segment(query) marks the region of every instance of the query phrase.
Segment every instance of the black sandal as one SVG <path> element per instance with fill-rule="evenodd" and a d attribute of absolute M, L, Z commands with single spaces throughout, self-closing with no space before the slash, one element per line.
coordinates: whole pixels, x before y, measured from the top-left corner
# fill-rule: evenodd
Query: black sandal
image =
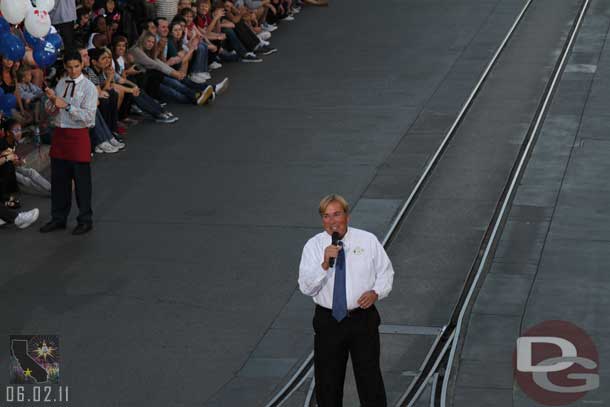
<path fill-rule="evenodd" d="M 14 197 L 10 197 L 9 200 L 4 203 L 7 208 L 15 210 L 21 208 L 21 204 L 19 200 L 15 199 Z"/>

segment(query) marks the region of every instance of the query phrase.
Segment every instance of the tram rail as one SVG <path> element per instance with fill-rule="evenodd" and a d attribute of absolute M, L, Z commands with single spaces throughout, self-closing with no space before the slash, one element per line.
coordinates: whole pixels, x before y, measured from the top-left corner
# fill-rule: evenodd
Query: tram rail
<path fill-rule="evenodd" d="M 446 406 L 451 370 L 454 364 L 465 315 L 470 305 L 478 283 L 488 264 L 507 216 L 518 182 L 521 177 L 560 76 L 563 71 L 569 53 L 591 0 L 583 0 L 579 10 L 579 14 L 572 27 L 544 93 L 543 100 L 538 109 L 519 153 L 481 245 L 481 249 L 466 279 L 449 321 L 437 336 L 415 377 L 399 399 L 397 406 L 413 406 L 418 400 L 425 388 L 432 383 L 431 406 Z M 441 158 L 446 149 L 507 45 L 532 4 L 534 0 L 527 0 L 481 75 L 443 139 L 429 160 L 413 189 L 395 217 L 382 241 L 383 246 L 387 249 L 391 244 Z M 281 407 L 309 378 L 311 381 L 305 398 L 304 407 L 314 406 L 313 350 L 304 360 L 287 382 L 266 405 L 266 407 Z"/>
<path fill-rule="evenodd" d="M 474 261 L 446 328 L 439 336 L 439 340 L 434 344 L 420 369 L 420 373 L 400 399 L 396 406 L 413 406 L 432 379 L 436 377 L 435 382 L 442 378 L 442 384 L 434 386 L 431 396 L 430 405 L 443 407 L 447 405 L 452 368 L 455 362 L 465 317 L 470 307 L 481 278 L 487 269 L 507 218 L 511 203 L 517 190 L 518 182 L 522 178 L 527 161 L 530 156 L 542 123 L 550 105 L 551 100 L 565 66 L 570 51 L 589 5 L 590 0 L 583 0 L 576 18 L 556 64 L 543 96 L 514 165 L 491 221 L 487 229 L 479 251 L 480 255 Z"/>

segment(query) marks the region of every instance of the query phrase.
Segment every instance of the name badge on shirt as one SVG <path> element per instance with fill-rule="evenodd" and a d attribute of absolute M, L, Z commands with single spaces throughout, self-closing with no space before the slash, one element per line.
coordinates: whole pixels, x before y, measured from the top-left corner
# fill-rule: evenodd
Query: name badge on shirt
<path fill-rule="evenodd" d="M 366 251 L 362 248 L 358 246 L 357 247 L 353 249 L 353 254 L 358 255 L 360 255 Z"/>

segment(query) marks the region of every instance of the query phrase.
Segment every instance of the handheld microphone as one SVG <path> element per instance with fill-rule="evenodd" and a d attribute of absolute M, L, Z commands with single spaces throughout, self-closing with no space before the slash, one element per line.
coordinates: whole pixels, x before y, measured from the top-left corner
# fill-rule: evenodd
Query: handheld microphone
<path fill-rule="evenodd" d="M 340 236 L 338 232 L 333 232 L 332 235 L 332 245 L 337 246 L 339 241 Z M 335 262 L 335 258 L 333 257 L 331 258 L 329 258 L 329 265 L 331 268 L 333 267 Z"/>

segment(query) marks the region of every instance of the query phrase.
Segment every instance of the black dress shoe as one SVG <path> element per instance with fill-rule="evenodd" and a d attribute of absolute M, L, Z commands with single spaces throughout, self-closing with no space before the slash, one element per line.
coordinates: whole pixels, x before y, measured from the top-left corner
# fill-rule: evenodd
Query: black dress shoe
<path fill-rule="evenodd" d="M 51 220 L 53 221 L 50 221 L 40 228 L 40 232 L 42 233 L 46 233 L 51 232 L 57 230 L 62 230 L 66 228 L 66 225 L 67 224 Z"/>
<path fill-rule="evenodd" d="M 92 224 L 78 224 L 74 229 L 72 232 L 73 235 L 81 235 L 87 233 L 93 229 Z"/>

